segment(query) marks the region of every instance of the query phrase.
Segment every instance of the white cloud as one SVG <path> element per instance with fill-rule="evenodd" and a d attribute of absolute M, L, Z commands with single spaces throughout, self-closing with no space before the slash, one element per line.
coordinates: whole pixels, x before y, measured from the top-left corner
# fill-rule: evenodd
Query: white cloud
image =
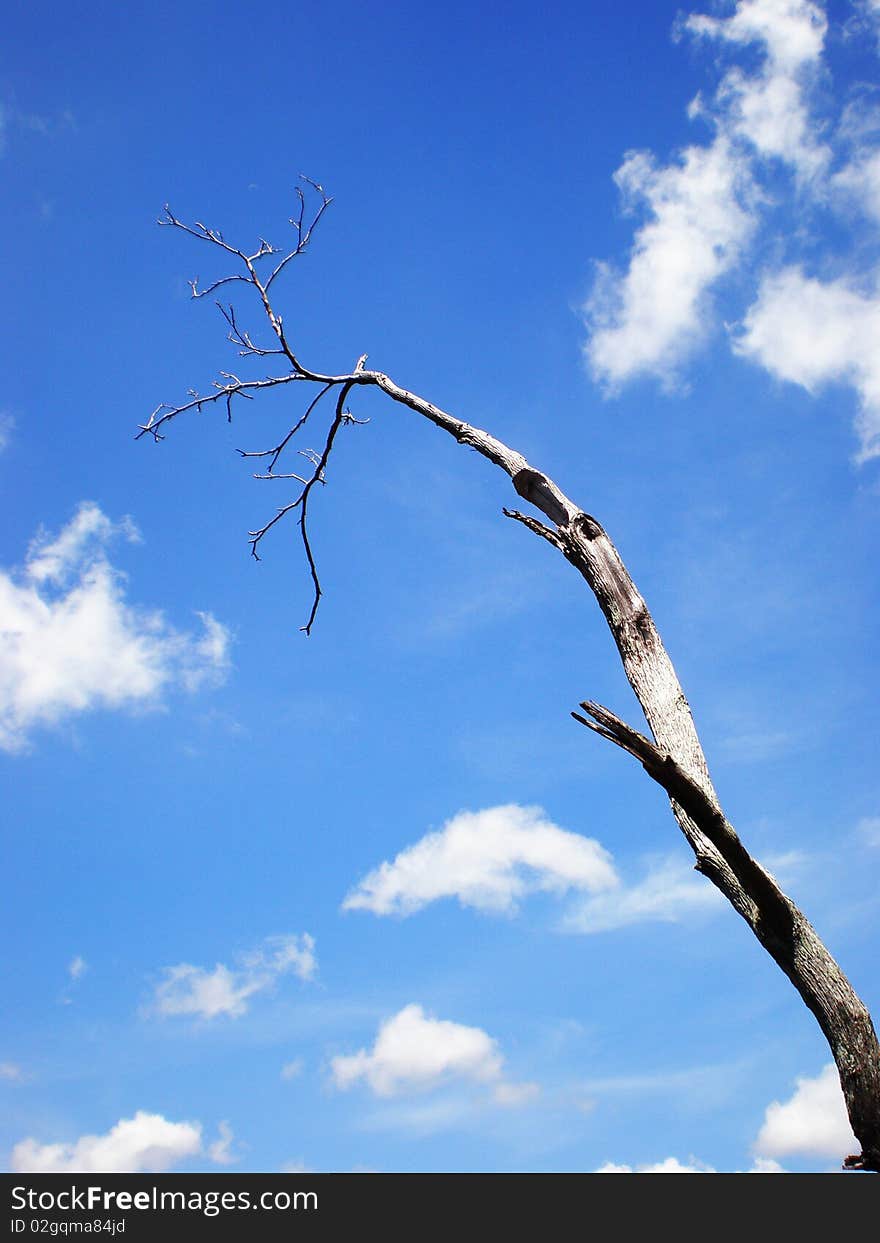
<path fill-rule="evenodd" d="M 807 276 L 799 266 L 790 266 L 763 278 L 755 304 L 749 309 L 736 344 L 739 353 L 757 362 L 777 378 L 799 384 L 811 392 L 830 382 L 848 382 L 859 395 L 861 407 L 856 426 L 861 445 L 861 461 L 880 455 L 880 290 L 863 291 L 847 276 L 825 283 Z"/>
<path fill-rule="evenodd" d="M 702 15 L 690 15 L 686 24 L 693 32 L 743 45 L 755 42 L 763 43 L 771 60 L 782 68 L 793 72 L 805 64 L 816 61 L 821 55 L 827 24 L 821 6 L 806 0 L 739 0 L 730 18 L 714 18 Z"/>
<path fill-rule="evenodd" d="M 176 631 L 159 612 L 128 604 L 123 576 L 107 561 L 104 547 L 119 534 L 130 541 L 140 538 L 129 519 L 114 524 L 94 503 L 83 503 L 72 521 L 53 539 L 41 535 L 32 544 L 20 571 L 0 572 L 0 630 L 5 638 L 0 651 L 0 749 L 21 751 L 35 727 L 53 725 L 74 714 L 94 709 L 156 706 L 164 692 L 177 683 L 190 691 L 210 680 L 222 679 L 228 668 L 229 633 L 209 613 L 200 614 L 204 634 L 196 635 Z"/>
<path fill-rule="evenodd" d="M 15 1082 L 19 1082 L 23 1081 L 24 1077 L 22 1069 L 18 1064 L 7 1061 L 0 1062 L 0 1080 Z"/>
<path fill-rule="evenodd" d="M 342 909 L 367 909 L 379 915 L 411 913 L 440 898 L 457 897 L 461 904 L 492 912 L 511 912 L 524 895 L 538 890 L 559 893 L 574 889 L 592 892 L 612 888 L 618 883 L 609 853 L 596 841 L 565 830 L 550 822 L 539 808 L 511 804 L 473 812 L 461 811 L 443 826 L 368 874 L 346 897 Z"/>
<path fill-rule="evenodd" d="M 880 817 L 874 816 L 862 818 L 858 823 L 856 827 L 857 834 L 870 846 L 880 847 Z"/>
<path fill-rule="evenodd" d="M 781 1103 L 776 1100 L 767 1107 L 764 1121 L 753 1148 L 760 1157 L 773 1158 L 796 1155 L 833 1158 L 842 1161 L 847 1154 L 859 1151 L 859 1145 L 851 1130 L 836 1068 L 833 1064 L 827 1064 L 816 1078 L 797 1078 L 795 1091 L 789 1100 Z"/>
<path fill-rule="evenodd" d="M 147 1171 L 164 1171 L 182 1160 L 199 1154 L 201 1150 L 201 1125 L 188 1122 L 170 1122 L 161 1115 L 138 1111 L 133 1118 L 121 1120 L 104 1135 L 84 1135 L 72 1143 L 41 1144 L 32 1138 L 26 1138 L 15 1145 L 11 1159 L 11 1169 L 17 1173 L 123 1173 Z"/>
<path fill-rule="evenodd" d="M 304 1063 L 302 1058 L 296 1058 L 282 1066 L 280 1076 L 284 1081 L 290 1081 L 300 1076 L 304 1068 Z"/>
<path fill-rule="evenodd" d="M 331 1070 L 336 1086 L 345 1090 L 363 1079 L 376 1096 L 389 1097 L 408 1092 L 425 1091 L 453 1080 L 465 1080 L 492 1086 L 492 1102 L 507 1107 L 523 1106 L 540 1092 L 536 1084 L 513 1084 L 502 1079 L 503 1059 L 495 1040 L 481 1029 L 435 1018 L 425 1013 L 421 1006 L 411 1003 L 380 1025 L 372 1050 L 362 1049 L 350 1056 L 337 1056 L 331 1060 Z"/>
<path fill-rule="evenodd" d="M 654 860 L 640 882 L 608 894 L 598 894 L 580 901 L 567 912 L 560 925 L 563 931 L 577 933 L 595 933 L 604 932 L 643 922 L 673 922 L 692 914 L 721 908 L 724 900 L 717 889 L 690 866 L 675 857 Z"/>
<path fill-rule="evenodd" d="M 68 966 L 68 974 L 71 980 L 75 982 L 79 980 L 87 970 L 88 966 L 86 962 L 81 956 L 77 955 L 71 961 Z"/>
<path fill-rule="evenodd" d="M 15 426 L 15 422 L 13 417 L 5 413 L 0 413 L 0 454 L 8 447 Z M 0 144 L 2 144 L 2 110 L 0 110 Z M 0 145 L 0 150 L 2 150 L 2 145 Z"/>
<path fill-rule="evenodd" d="M 433 1018 L 425 1014 L 421 1006 L 411 1003 L 381 1025 L 372 1050 L 362 1049 L 353 1055 L 332 1058 L 331 1069 L 336 1085 L 344 1090 L 363 1078 L 378 1096 L 390 1096 L 402 1091 L 432 1087 L 444 1079 L 457 1076 L 486 1082 L 500 1078 L 503 1063 L 496 1041 L 481 1029 Z"/>
<path fill-rule="evenodd" d="M 735 264 L 755 225 L 740 201 L 749 196 L 747 170 L 725 137 L 720 135 L 710 147 L 689 146 L 677 161 L 659 169 L 648 152 L 630 152 L 614 178 L 628 205 L 646 204 L 651 218 L 637 231 L 627 272 L 622 275 L 601 264 L 595 286 L 584 309 L 589 329 L 586 354 L 593 376 L 612 389 L 639 375 L 652 374 L 671 384 L 681 363 L 703 341 L 711 321 L 707 313 L 707 289 Z"/>
<path fill-rule="evenodd" d="M 245 1013 L 252 997 L 271 988 L 282 975 L 292 973 L 302 980 L 308 980 L 314 975 L 317 965 L 313 937 L 305 933 L 300 936 L 292 935 L 268 937 L 260 948 L 240 957 L 238 967 L 230 968 L 220 962 L 211 970 L 185 963 L 165 968 L 165 979 L 156 987 L 153 1005 L 153 1010 L 163 1016 L 192 1015 L 211 1020 L 222 1015 L 238 1018 Z"/>

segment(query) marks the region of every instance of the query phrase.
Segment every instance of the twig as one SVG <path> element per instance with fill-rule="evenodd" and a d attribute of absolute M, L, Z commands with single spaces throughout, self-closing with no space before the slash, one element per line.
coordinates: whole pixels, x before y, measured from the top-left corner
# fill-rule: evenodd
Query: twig
<path fill-rule="evenodd" d="M 511 510 L 505 507 L 501 510 L 505 516 L 521 523 L 534 533 L 546 540 L 559 550 L 563 550 L 563 545 L 556 533 L 544 524 L 530 515 L 526 515 L 516 510 Z"/>

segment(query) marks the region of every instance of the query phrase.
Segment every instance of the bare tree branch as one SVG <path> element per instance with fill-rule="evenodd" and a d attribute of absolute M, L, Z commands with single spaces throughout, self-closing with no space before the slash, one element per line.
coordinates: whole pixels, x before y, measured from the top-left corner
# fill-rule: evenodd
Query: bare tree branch
<path fill-rule="evenodd" d="M 367 354 L 361 354 L 353 370 L 342 375 L 310 370 L 301 363 L 270 300 L 269 287 L 290 261 L 302 254 L 331 200 L 317 183 L 301 179 L 320 200 L 307 222 L 307 193 L 297 188 L 298 214 L 291 219 L 297 242 L 276 264 L 265 281 L 256 266 L 276 251 L 266 240 L 252 254 L 227 243 L 222 234 L 198 222 L 186 226 L 167 208 L 163 223 L 210 244 L 244 268 L 193 294 L 198 297 L 234 279 L 252 286 L 279 346 L 263 352 L 238 328 L 234 310 L 224 311 L 232 341 L 246 354 L 278 354 L 289 368 L 282 374 L 248 382 L 223 371 L 211 394 L 190 393 L 190 400 L 176 407 L 160 405 L 138 431 L 160 441 L 159 429 L 182 413 L 222 400 L 230 417 L 233 397 L 251 398 L 259 391 L 295 381 L 319 387 L 305 411 L 274 448 L 256 451 L 238 450 L 242 457 L 270 457 L 268 472 L 261 479 L 293 478 L 302 485 L 299 493 L 260 528 L 249 533 L 253 556 L 265 535 L 295 510 L 312 586 L 312 604 L 303 632 L 310 634 L 323 592 L 308 530 L 308 504 L 315 485 L 322 484 L 340 427 L 357 421 L 344 404 L 355 387 L 374 388 L 424 418 L 507 473 L 518 496 L 539 511 L 548 522 L 512 509 L 503 512 L 560 551 L 586 581 L 604 614 L 629 681 L 646 717 L 653 741 L 596 704 L 585 702 L 574 718 L 633 755 L 669 795 L 676 820 L 696 857 L 696 867 L 720 889 L 792 982 L 817 1019 L 834 1055 L 852 1127 L 863 1152 L 847 1160 L 849 1167 L 880 1171 L 880 1047 L 868 1012 L 805 917 L 747 851 L 719 805 L 689 705 L 649 610 L 616 548 L 598 521 L 565 495 L 555 482 L 502 441 L 398 385 L 386 373 L 366 369 Z M 329 391 L 336 390 L 334 413 L 321 451 L 299 450 L 312 465 L 312 474 L 275 475 L 273 467 Z"/>
<path fill-rule="evenodd" d="M 251 398 L 254 391 L 278 386 L 302 378 L 294 375 L 271 377 L 253 381 L 242 381 L 230 373 L 220 372 L 221 377 L 227 382 L 214 381 L 215 392 L 206 394 L 193 393 L 191 400 L 176 407 L 163 403 L 153 411 L 146 423 L 141 425 L 134 439 L 140 439 L 143 435 L 150 434 L 156 442 L 165 438 L 158 432 L 162 426 L 179 415 L 193 409 L 201 413 L 202 407 L 220 400 L 225 402 L 227 413 L 227 420 L 231 422 L 231 401 L 235 397 Z"/>
<path fill-rule="evenodd" d="M 254 451 L 237 450 L 243 458 L 271 456 L 271 461 L 267 469 L 267 476 L 254 476 L 264 478 L 272 476 L 276 464 L 281 454 L 299 430 L 303 427 L 314 410 L 325 395 L 334 385 L 326 384 L 312 400 L 303 415 L 286 434 L 276 447 L 268 450 Z"/>
<path fill-rule="evenodd" d="M 301 495 L 301 507 L 299 523 L 302 541 L 309 567 L 314 590 L 312 607 L 306 624 L 301 628 L 306 635 L 310 635 L 322 594 L 322 589 L 308 534 L 307 519 L 307 509 L 310 493 L 315 483 L 323 480 L 323 472 L 331 453 L 336 435 L 339 429 L 348 418 L 344 405 L 352 385 L 346 384 L 341 389 L 337 400 L 334 420 L 328 433 L 323 452 L 315 468 L 314 474 L 305 486 Z"/>
<path fill-rule="evenodd" d="M 255 356 L 265 356 L 278 355 L 284 352 L 279 348 L 266 349 L 254 345 L 248 333 L 242 330 L 238 326 L 233 306 L 224 307 L 222 303 L 216 302 L 218 309 L 230 328 L 228 339 L 234 344 L 239 344 L 242 348 L 238 351 L 240 357 Z"/>

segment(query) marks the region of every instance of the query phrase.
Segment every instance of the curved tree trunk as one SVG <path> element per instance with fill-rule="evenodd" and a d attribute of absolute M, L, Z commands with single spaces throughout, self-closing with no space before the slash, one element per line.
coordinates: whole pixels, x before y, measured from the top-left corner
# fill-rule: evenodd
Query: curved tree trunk
<path fill-rule="evenodd" d="M 564 495 L 549 477 L 532 467 L 524 457 L 487 432 L 467 424 L 398 385 L 383 373 L 366 369 L 364 354 L 350 373 L 325 376 L 301 364 L 268 297 L 272 283 L 289 262 L 301 255 L 330 200 L 319 185 L 306 181 L 321 198 L 312 222 L 305 223 L 305 196 L 298 189 L 299 215 L 292 220 L 296 245 L 279 260 L 275 248 L 264 240 L 252 254 L 230 245 L 219 232 L 200 223 L 185 225 L 166 207 L 162 222 L 210 244 L 241 266 L 241 271 L 221 278 L 202 290 L 192 281 L 193 297 L 201 297 L 235 281 L 253 287 L 274 336 L 274 348 L 261 348 L 239 327 L 233 308 L 219 307 L 242 357 L 279 357 L 283 372 L 257 380 L 242 380 L 227 371 L 207 395 L 193 392 L 183 406 L 159 406 L 139 431 L 159 441 L 162 426 L 186 411 L 221 401 L 231 419 L 232 401 L 278 385 L 303 384 L 319 389 L 303 415 L 275 447 L 255 452 L 238 451 L 245 457 L 268 459 L 267 477 L 296 479 L 302 486 L 298 496 L 250 536 L 253 556 L 266 532 L 295 509 L 314 588 L 312 609 L 304 631 L 310 632 L 322 592 L 307 530 L 307 508 L 314 485 L 324 482 L 324 473 L 340 426 L 354 419 L 345 407 L 346 397 L 358 387 L 373 387 L 425 418 L 508 473 L 518 495 L 541 512 L 551 525 L 515 510 L 503 511 L 558 549 L 586 580 L 606 618 L 626 672 L 653 735 L 653 742 L 596 704 L 582 704 L 590 719 L 574 713 L 577 719 L 634 755 L 670 797 L 673 814 L 696 856 L 696 868 L 720 889 L 794 985 L 822 1028 L 835 1060 L 852 1129 L 862 1147 L 861 1154 L 847 1158 L 848 1167 L 880 1172 L 880 1046 L 867 1010 L 803 914 L 749 854 L 720 808 L 687 700 L 646 605 L 602 525 Z M 304 451 L 313 468 L 311 475 L 272 476 L 278 458 L 330 391 L 336 394 L 335 410 L 321 454 Z M 274 265 L 265 278 L 258 269 L 265 261 Z"/>
<path fill-rule="evenodd" d="M 654 744 L 597 705 L 583 705 L 594 721 L 576 718 L 638 757 L 648 772 L 669 794 L 673 813 L 696 856 L 696 868 L 720 889 L 793 984 L 818 1021 L 834 1056 L 852 1129 L 863 1148 L 861 1153 L 847 1158 L 846 1166 L 880 1172 L 880 1047 L 869 1013 L 805 916 L 750 855 L 721 811 L 688 703 L 650 613 L 613 543 L 599 523 L 567 498 L 552 480 L 494 437 L 463 422 L 401 388 L 382 373 L 365 373 L 360 382 L 374 384 L 394 399 L 421 414 L 510 474 L 516 493 L 544 514 L 552 527 L 517 511 L 503 511 L 555 546 L 583 576 L 599 603 L 618 649 L 626 675 L 638 699 L 655 740 Z"/>

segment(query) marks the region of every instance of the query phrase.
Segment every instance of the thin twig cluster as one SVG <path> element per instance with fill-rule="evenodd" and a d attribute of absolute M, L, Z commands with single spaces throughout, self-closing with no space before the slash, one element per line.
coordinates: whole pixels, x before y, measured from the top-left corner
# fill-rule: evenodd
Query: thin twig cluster
<path fill-rule="evenodd" d="M 260 346 L 240 323 L 233 305 L 215 302 L 228 328 L 227 337 L 242 358 L 278 357 L 286 363 L 288 369 L 256 379 L 243 379 L 231 370 L 221 370 L 209 393 L 190 388 L 187 401 L 177 405 L 161 403 L 139 429 L 136 439 L 149 434 L 157 442 L 164 439 L 163 427 L 179 415 L 219 402 L 225 407 L 227 420 L 231 422 L 234 399 L 252 400 L 259 391 L 301 381 L 319 387 L 302 414 L 277 444 L 262 450 L 236 450 L 242 458 L 269 459 L 265 470 L 253 478 L 293 480 L 302 485 L 293 500 L 278 508 L 274 516 L 261 527 L 248 533 L 252 556 L 259 561 L 258 546 L 265 535 L 287 515 L 298 510 L 298 527 L 312 582 L 313 594 L 309 616 L 302 630 L 310 634 L 323 592 L 307 526 L 309 501 L 316 484 L 325 485 L 325 472 L 339 430 L 345 423 L 362 423 L 350 413 L 345 403 L 353 386 L 367 380 L 366 355 L 361 356 L 351 374 L 327 375 L 312 371 L 301 363 L 286 334 L 281 316 L 275 312 L 269 296 L 273 284 L 290 262 L 305 253 L 314 232 L 332 200 L 319 184 L 304 176 L 296 190 L 298 209 L 289 222 L 294 231 L 294 245 L 285 251 L 260 237 L 258 247 L 250 252 L 229 243 L 221 232 L 198 221 L 190 226 L 177 218 L 167 204 L 158 224 L 177 229 L 226 253 L 243 269 L 229 273 L 200 288 L 198 276 L 189 282 L 193 299 L 200 299 L 231 283 L 242 283 L 254 290 L 272 330 L 272 346 Z M 321 449 L 302 448 L 297 451 L 307 464 L 303 471 L 275 472 L 280 459 L 324 399 L 334 389 L 336 393 L 334 412 Z"/>

